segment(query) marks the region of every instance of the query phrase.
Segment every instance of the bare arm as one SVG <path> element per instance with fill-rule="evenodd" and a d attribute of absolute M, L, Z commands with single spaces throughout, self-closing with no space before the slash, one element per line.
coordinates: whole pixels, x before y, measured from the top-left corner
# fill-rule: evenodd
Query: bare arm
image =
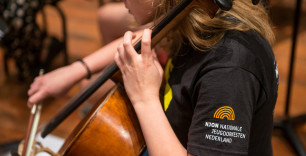
<path fill-rule="evenodd" d="M 33 104 L 38 102 L 48 97 L 56 97 L 61 95 L 67 92 L 70 88 L 83 79 L 87 77 L 87 69 L 78 61 L 71 64 L 57 69 L 42 76 L 36 77 L 33 83 L 32 83 L 28 92 L 29 97 L 28 102 L 28 107 L 32 107 Z M 83 60 L 87 65 L 92 74 L 96 73 L 102 70 L 109 64 L 114 60 L 114 56 L 117 50 L 117 45 L 122 41 L 122 37 L 104 46 L 90 55 L 86 56 Z M 141 37 L 142 31 L 138 31 L 136 34 Z"/>
<path fill-rule="evenodd" d="M 147 30 L 144 33 L 142 40 L 142 45 L 141 54 L 138 55 L 131 44 L 131 40 L 133 36 L 131 32 L 127 32 L 124 36 L 123 43 L 119 45 L 118 52 L 115 57 L 115 60 L 122 73 L 125 89 L 132 103 L 140 123 L 150 156 L 162 156 L 166 155 L 185 156 L 187 155 L 187 151 L 182 145 L 176 136 L 167 119 L 161 105 L 159 98 L 159 90 L 161 83 L 163 74 L 163 70 L 156 57 L 155 53 L 151 49 L 151 37 L 150 35 L 151 31 Z"/>
<path fill-rule="evenodd" d="M 164 113 L 158 98 L 154 100 L 149 100 L 145 103 L 137 103 L 135 107 L 134 107 L 142 129 L 148 148 L 150 156 L 164 156 L 168 155 L 183 156 L 187 156 L 187 151 L 181 144 L 176 136 L 169 123 Z"/>

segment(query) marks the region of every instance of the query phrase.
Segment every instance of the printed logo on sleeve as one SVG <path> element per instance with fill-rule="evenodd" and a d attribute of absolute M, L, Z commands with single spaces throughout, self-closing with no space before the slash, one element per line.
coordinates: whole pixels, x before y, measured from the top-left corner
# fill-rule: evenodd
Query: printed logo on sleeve
<path fill-rule="evenodd" d="M 217 110 L 214 114 L 214 118 L 217 118 L 222 119 L 227 118 L 227 120 L 235 120 L 235 115 L 234 111 L 231 107 L 227 106 L 222 106 L 224 107 L 221 107 L 218 109 Z"/>
<path fill-rule="evenodd" d="M 244 127 L 230 124 L 224 124 L 217 122 L 211 122 L 205 121 L 204 123 L 205 127 L 210 128 L 210 131 L 207 131 L 205 135 L 205 139 L 213 141 L 228 143 L 232 143 L 234 138 L 239 139 L 246 139 L 246 135 L 247 134 L 243 133 L 243 128 Z M 216 110 L 213 117 L 217 119 L 223 120 L 234 121 L 235 119 L 235 113 L 233 109 L 231 107 L 227 106 L 222 106 Z"/>

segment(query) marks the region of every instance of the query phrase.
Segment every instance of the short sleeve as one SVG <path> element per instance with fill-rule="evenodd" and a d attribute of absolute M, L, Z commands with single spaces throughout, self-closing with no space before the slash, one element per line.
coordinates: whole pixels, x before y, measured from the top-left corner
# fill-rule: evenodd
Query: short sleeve
<path fill-rule="evenodd" d="M 189 154 L 196 155 L 247 155 L 253 111 L 254 111 L 254 106 L 258 98 L 260 90 L 260 83 L 253 74 L 239 67 L 232 67 L 228 68 L 217 68 L 205 73 L 203 72 L 199 78 L 195 83 L 192 99 L 195 104 L 194 113 L 188 135 L 187 149 Z"/>

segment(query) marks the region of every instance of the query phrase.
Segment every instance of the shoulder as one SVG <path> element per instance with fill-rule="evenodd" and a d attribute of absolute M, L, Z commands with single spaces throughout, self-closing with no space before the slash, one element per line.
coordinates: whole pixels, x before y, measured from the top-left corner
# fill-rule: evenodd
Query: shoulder
<path fill-rule="evenodd" d="M 261 65 L 258 63 L 263 63 L 268 61 L 264 59 L 267 57 L 272 57 L 273 55 L 272 49 L 267 41 L 260 36 L 259 34 L 252 30 L 245 32 L 231 30 L 227 31 L 223 38 L 212 48 L 210 50 L 208 55 L 203 63 L 206 63 L 205 67 L 210 68 L 218 68 L 231 67 L 247 69 L 251 67 Z"/>
<path fill-rule="evenodd" d="M 173 60 L 173 66 L 181 72 L 178 73 L 182 74 L 182 72 L 197 76 L 201 76 L 213 70 L 221 68 L 239 68 L 246 71 L 258 76 L 262 74 L 263 69 L 271 65 L 274 61 L 274 55 L 272 49 L 267 41 L 262 38 L 259 34 L 254 31 L 243 32 L 231 30 L 227 31 L 223 38 L 212 48 L 208 51 L 202 52 L 192 48 L 191 45 L 187 44 L 183 46 L 178 54 Z"/>

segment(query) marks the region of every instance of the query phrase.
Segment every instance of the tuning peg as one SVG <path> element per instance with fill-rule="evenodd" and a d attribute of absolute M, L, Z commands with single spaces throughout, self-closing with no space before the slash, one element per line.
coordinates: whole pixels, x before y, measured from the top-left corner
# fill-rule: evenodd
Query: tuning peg
<path fill-rule="evenodd" d="M 232 1 L 233 0 L 215 0 L 215 2 L 219 7 L 221 9 L 227 11 L 231 9 L 233 4 Z"/>

